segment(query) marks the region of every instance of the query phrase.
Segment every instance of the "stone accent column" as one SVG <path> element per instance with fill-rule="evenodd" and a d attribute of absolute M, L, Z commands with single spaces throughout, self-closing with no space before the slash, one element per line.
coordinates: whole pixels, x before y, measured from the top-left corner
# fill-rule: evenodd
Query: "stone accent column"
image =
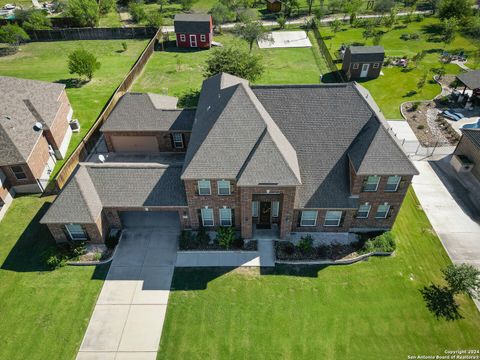
<path fill-rule="evenodd" d="M 252 191 L 248 188 L 240 188 L 240 196 L 241 220 L 240 218 L 241 224 L 241 234 L 242 238 L 246 239 L 250 239 L 253 235 L 252 226 Z"/>

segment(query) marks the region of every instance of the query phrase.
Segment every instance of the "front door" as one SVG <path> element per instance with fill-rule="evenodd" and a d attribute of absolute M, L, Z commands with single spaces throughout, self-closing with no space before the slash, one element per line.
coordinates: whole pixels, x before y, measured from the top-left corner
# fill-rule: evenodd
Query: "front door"
<path fill-rule="evenodd" d="M 363 78 L 367 77 L 370 64 L 363 64 L 362 66 L 362 70 L 360 76 L 362 78 Z"/>
<path fill-rule="evenodd" d="M 271 202 L 260 202 L 259 227 L 265 229 L 269 229 L 271 224 Z"/>
<path fill-rule="evenodd" d="M 197 39 L 196 35 L 192 34 L 190 34 L 190 46 L 193 47 L 197 47 Z"/>

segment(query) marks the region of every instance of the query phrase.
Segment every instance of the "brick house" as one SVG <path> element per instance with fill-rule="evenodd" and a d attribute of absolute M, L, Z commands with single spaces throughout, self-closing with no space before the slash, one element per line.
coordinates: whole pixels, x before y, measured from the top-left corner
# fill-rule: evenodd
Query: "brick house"
<path fill-rule="evenodd" d="M 17 78 L 0 76 L 0 87 L 2 94 L 0 100 L 0 220 L 16 193 L 31 193 L 42 192 L 57 160 L 63 158 L 67 150 L 72 132 L 69 125 L 73 112 L 65 90 L 65 85 Z"/>
<path fill-rule="evenodd" d="M 349 46 L 345 51 L 343 58 L 342 69 L 348 80 L 372 79 L 377 78 L 380 74 L 385 56 L 385 52 L 383 46 Z"/>
<path fill-rule="evenodd" d="M 212 19 L 210 15 L 196 14 L 176 14 L 174 18 L 174 31 L 176 35 L 176 45 L 180 48 L 210 48 L 213 38 L 213 30 Z"/>
<path fill-rule="evenodd" d="M 288 239 L 292 232 L 356 232 L 391 229 L 411 181 L 417 171 L 396 141 L 386 129 L 382 115 L 368 92 L 356 83 L 321 85 L 292 85 L 250 86 L 247 81 L 227 74 L 218 74 L 204 81 L 194 119 L 182 125 L 182 132 L 188 135 L 184 153 L 175 148 L 157 146 L 160 140 L 145 151 L 127 154 L 116 152 L 105 154 L 105 162 L 83 163 L 41 221 L 47 225 L 58 242 L 77 237 L 101 242 L 109 228 L 127 227 L 134 213 L 137 226 L 154 225 L 157 217 L 166 212 L 175 212 L 182 227 L 196 229 L 202 226 L 212 229 L 227 225 L 237 228 L 245 239 L 254 238 L 258 229 L 269 229 L 280 238 Z M 122 115 L 113 113 L 102 130 L 107 137 L 124 127 L 126 131 L 122 136 L 140 137 L 143 128 L 147 137 L 168 138 L 176 121 L 162 113 L 168 109 L 152 109 L 151 105 L 134 106 L 135 101 L 151 101 L 148 94 L 132 94 L 121 100 L 130 102 L 132 123 L 121 121 Z M 134 109 L 142 107 L 146 113 L 136 114 Z"/>

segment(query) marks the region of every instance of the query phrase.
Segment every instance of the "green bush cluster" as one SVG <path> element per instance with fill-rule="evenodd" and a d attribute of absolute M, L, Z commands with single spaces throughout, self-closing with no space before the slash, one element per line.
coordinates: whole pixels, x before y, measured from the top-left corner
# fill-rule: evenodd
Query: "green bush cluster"
<path fill-rule="evenodd" d="M 311 252 L 313 248 L 313 239 L 311 235 L 309 234 L 306 235 L 301 237 L 301 238 L 298 244 L 297 243 L 297 247 L 301 252 L 306 253 Z"/>
<path fill-rule="evenodd" d="M 396 245 L 394 235 L 390 232 L 386 232 L 382 234 L 368 240 L 366 242 L 360 252 L 362 253 L 379 252 L 392 252 L 396 249 Z"/>
<path fill-rule="evenodd" d="M 85 243 L 69 243 L 51 247 L 44 252 L 43 257 L 46 264 L 50 269 L 54 270 L 58 268 L 62 267 L 66 265 L 67 261 L 77 258 L 82 255 L 86 254 L 86 248 Z"/>

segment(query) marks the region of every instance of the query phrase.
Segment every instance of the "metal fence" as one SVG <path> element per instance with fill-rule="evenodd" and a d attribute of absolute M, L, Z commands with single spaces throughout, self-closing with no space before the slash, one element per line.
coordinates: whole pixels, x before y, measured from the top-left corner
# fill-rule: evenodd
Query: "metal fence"
<path fill-rule="evenodd" d="M 126 27 L 122 28 L 70 28 L 46 30 L 36 30 L 28 31 L 28 35 L 30 36 L 30 41 L 36 42 L 37 41 L 58 41 L 81 40 L 104 40 L 123 39 L 146 38 L 150 38 L 156 34 L 157 29 L 153 27 Z"/>
<path fill-rule="evenodd" d="M 62 189 L 79 163 L 86 160 L 90 151 L 94 149 L 101 136 L 100 128 L 108 117 L 116 105 L 118 101 L 128 90 L 136 78 L 142 71 L 155 49 L 156 43 L 162 34 L 160 29 L 158 30 L 148 44 L 129 72 L 113 94 L 101 113 L 98 117 L 93 125 L 71 155 L 65 162 L 54 179 L 49 184 L 45 192 L 48 194 L 56 194 Z"/>

